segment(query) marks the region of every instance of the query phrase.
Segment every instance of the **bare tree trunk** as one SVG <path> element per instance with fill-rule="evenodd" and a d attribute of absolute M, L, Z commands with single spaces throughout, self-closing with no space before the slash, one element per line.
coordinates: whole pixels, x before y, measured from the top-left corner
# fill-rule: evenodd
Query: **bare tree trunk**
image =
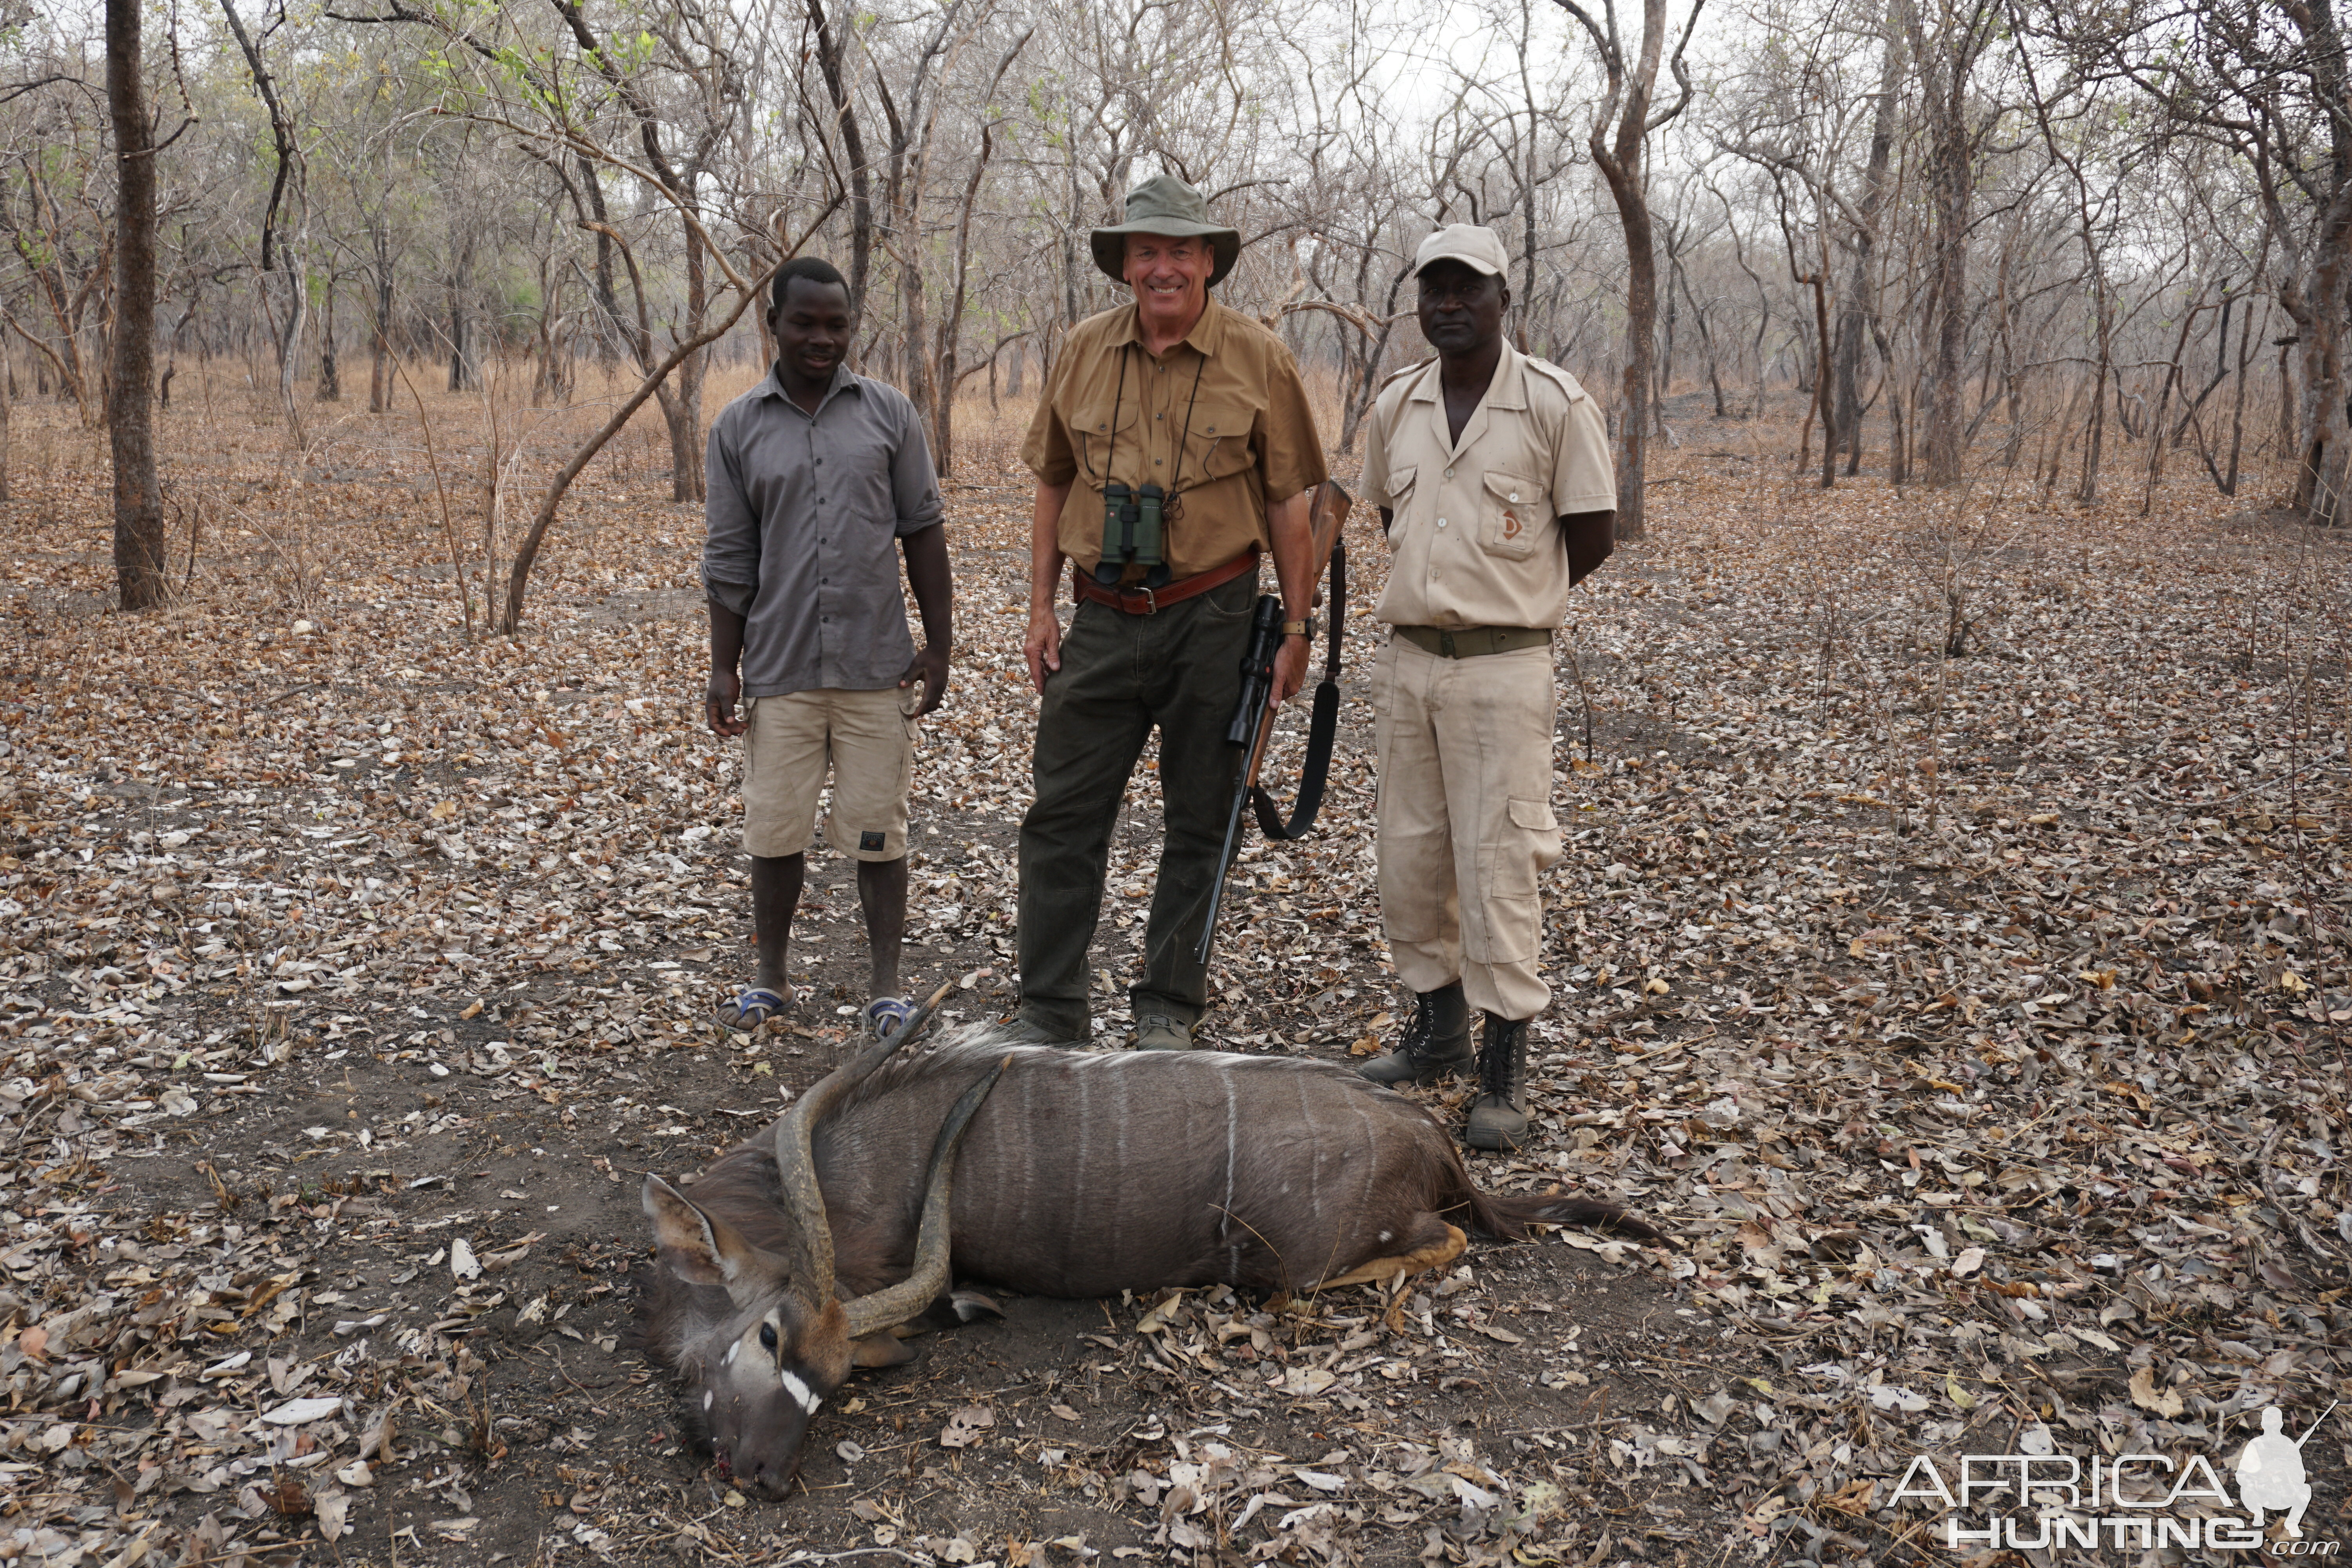
<path fill-rule="evenodd" d="M 0 504 L 11 500 L 10 476 L 9 419 L 13 395 L 13 373 L 5 334 L 0 334 Z"/>
<path fill-rule="evenodd" d="M 662 409 L 670 440 L 672 468 L 672 501 L 697 502 L 705 499 L 707 484 L 700 433 L 701 395 L 709 363 L 707 348 L 698 348 L 684 356 L 676 372 L 676 396 L 663 400 Z M 686 237 L 686 264 L 687 277 L 686 331 L 699 339 L 708 310 L 707 260 L 698 232 L 689 226 Z"/>
<path fill-rule="evenodd" d="M 982 121 L 978 151 L 958 211 L 953 256 L 953 285 L 937 330 L 935 364 L 926 367 L 932 392 L 932 455 L 938 474 L 944 479 L 951 470 L 953 457 L 953 405 L 961 375 L 959 368 L 962 319 L 967 299 L 971 226 L 994 146 L 995 117 Z M 982 101 L 992 101 L 1007 70 L 1035 32 L 1034 26 L 1013 42 L 1002 58 Z M 993 404 L 995 351 L 988 360 Z M 910 345 L 919 345 L 910 321 L 908 335 Z"/>
<path fill-rule="evenodd" d="M 222 10 L 245 57 L 271 125 L 277 163 L 262 225 L 259 269 L 266 300 L 275 256 L 282 265 L 282 286 L 286 294 L 286 315 L 276 348 L 279 402 L 289 422 L 289 436 L 299 447 L 303 418 L 295 396 L 296 365 L 307 301 L 294 243 L 276 240 L 279 209 L 290 190 L 299 203 L 300 155 L 298 139 L 261 53 L 228 0 L 220 0 Z"/>
<path fill-rule="evenodd" d="M 1969 122 L 1972 71 L 1994 20 L 1986 0 L 1945 0 L 1936 37 L 1919 41 L 1916 50 L 1923 70 L 1923 94 L 1931 141 L 1928 169 L 1930 193 L 1932 358 L 1924 384 L 1926 407 L 1922 415 L 1927 484 L 1946 487 L 1960 480 L 1968 436 L 1962 401 L 1968 311 L 1967 272 L 1977 145 Z"/>
<path fill-rule="evenodd" d="M 851 217 L 850 296 L 853 321 L 863 317 L 873 243 L 873 222 L 869 169 L 861 129 L 849 91 L 840 41 L 835 35 L 822 0 L 806 0 L 807 10 L 815 37 L 815 53 L 847 157 Z"/>
<path fill-rule="evenodd" d="M 2347 300 L 2347 248 L 2352 248 L 2352 178 L 2347 178 L 2330 205 L 2311 250 L 2312 261 L 2306 279 L 2291 280 L 2280 289 L 2281 301 L 2297 326 L 2303 374 L 2293 452 L 2294 473 L 2291 504 L 2312 522 L 2328 526 L 2344 521 L 2347 488 L 2352 488 L 2352 429 L 2347 428 L 2342 339 Z"/>
<path fill-rule="evenodd" d="M 142 96 L 141 6 L 137 0 L 107 0 L 105 13 L 108 98 L 118 164 L 116 212 L 116 300 L 111 348 L 110 442 L 112 461 L 115 565 L 122 609 L 140 610 L 162 605 L 167 594 L 164 521 L 154 458 L 152 426 L 155 279 L 155 183 L 152 136 Z"/>
<path fill-rule="evenodd" d="M 2249 370 L 2260 332 L 2250 319 L 2242 324 L 2240 346 L 2235 367 L 2236 374 L 2231 414 L 2230 458 L 2227 472 L 2219 486 L 2223 496 L 2236 496 L 2242 459 L 2244 423 L 2243 418 Z M 2267 305 L 2263 316 L 2263 327 L 2268 323 Z M 2247 313 L 2251 318 L 2252 302 L 2249 300 Z"/>
<path fill-rule="evenodd" d="M 1683 57 L 1705 0 L 1695 0 L 1669 66 L 1681 91 L 1673 104 L 1654 113 L 1652 106 L 1666 32 L 1666 0 L 1643 0 L 1643 28 L 1637 53 L 1630 62 L 1618 31 L 1614 5 L 1604 8 L 1605 26 L 1576 0 L 1557 0 L 1580 25 L 1601 56 L 1609 84 L 1587 140 L 1591 155 L 1608 184 L 1623 229 L 1628 260 L 1626 361 L 1622 374 L 1617 483 L 1617 537 L 1636 540 L 1644 531 L 1646 439 L 1652 395 L 1657 297 L 1654 233 L 1646 197 L 1646 136 L 1681 114 L 1693 92 Z"/>
<path fill-rule="evenodd" d="M 593 220 L 590 226 L 595 237 L 594 292 L 603 327 L 599 333 L 599 363 L 608 374 L 614 367 L 620 344 L 627 336 L 628 329 L 621 311 L 617 298 L 614 263 L 614 240 L 596 163 L 584 153 L 577 154 L 579 182 Z"/>
<path fill-rule="evenodd" d="M 339 402 L 341 396 L 335 336 L 334 311 L 336 294 L 335 279 L 331 273 L 326 281 L 321 338 L 320 364 L 315 400 L 321 402 Z"/>
<path fill-rule="evenodd" d="M 390 412 L 393 394 L 391 325 L 394 299 L 394 274 L 388 266 L 377 273 L 374 311 L 371 332 L 370 412 L 375 414 Z"/>
<path fill-rule="evenodd" d="M 1853 247 L 1853 260 L 1841 310 L 1836 373 L 1835 426 L 1846 445 L 1848 475 L 1858 473 L 1862 444 L 1862 412 L 1858 384 L 1866 304 L 1871 296 L 1870 269 L 1876 246 L 1877 227 L 1888 192 L 1891 153 L 1896 127 L 1896 101 L 1906 64 L 1906 43 L 1909 24 L 1906 0 L 1890 0 L 1885 29 L 1881 70 Z M 1874 300 L 1867 309 L 1875 319 Z"/>
<path fill-rule="evenodd" d="M 449 360 L 446 390 L 453 392 L 465 390 L 473 385 L 476 379 L 469 356 L 467 325 L 459 287 L 453 284 L 447 292 Z"/>

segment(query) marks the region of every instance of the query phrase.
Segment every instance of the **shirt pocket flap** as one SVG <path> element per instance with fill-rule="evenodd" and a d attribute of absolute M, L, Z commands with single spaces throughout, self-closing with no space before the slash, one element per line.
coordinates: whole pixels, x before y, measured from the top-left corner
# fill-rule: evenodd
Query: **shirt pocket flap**
<path fill-rule="evenodd" d="M 1508 814 L 1513 826 L 1523 830 L 1549 832 L 1558 830 L 1553 810 L 1548 801 L 1512 798 L 1507 803 Z"/>
<path fill-rule="evenodd" d="M 1479 522 L 1479 544 L 1489 554 L 1505 560 L 1522 561 L 1532 557 L 1545 535 L 1549 516 L 1543 487 L 1534 480 L 1505 471 L 1487 470 L 1484 475 L 1484 500 Z"/>
<path fill-rule="evenodd" d="M 1098 484 L 1108 479 L 1108 465 L 1114 447 L 1133 447 L 1139 414 L 1137 397 L 1130 395 L 1122 398 L 1106 399 L 1080 409 L 1069 420 L 1069 428 L 1083 457 L 1086 472 Z"/>
<path fill-rule="evenodd" d="M 1388 498 L 1387 505 L 1393 510 L 1402 502 L 1412 494 L 1418 475 L 1418 465 L 1406 465 L 1391 468 L 1387 477 L 1386 484 Z"/>
<path fill-rule="evenodd" d="M 1505 472 L 1488 471 L 1484 476 L 1486 486 L 1493 501 L 1502 507 L 1526 507 L 1530 513 L 1539 513 L 1543 500 L 1543 487 L 1536 481 Z"/>
<path fill-rule="evenodd" d="M 1254 411 L 1243 405 L 1202 403 L 1191 408 L 1184 429 L 1189 428 L 1183 458 L 1184 468 L 1178 484 L 1183 489 L 1230 477 L 1254 466 L 1250 437 L 1255 422 Z M 1181 417 L 1173 408 L 1168 416 L 1172 424 Z"/>

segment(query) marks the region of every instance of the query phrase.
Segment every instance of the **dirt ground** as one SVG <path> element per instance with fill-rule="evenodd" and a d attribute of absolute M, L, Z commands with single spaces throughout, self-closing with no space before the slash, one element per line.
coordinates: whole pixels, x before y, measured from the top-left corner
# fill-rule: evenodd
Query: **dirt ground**
<path fill-rule="evenodd" d="M 2221 1479 L 2273 1402 L 2305 1440 L 2311 1542 L 2342 1534 L 2352 1211 L 2345 1188 L 2346 546 L 2181 485 L 2084 512 L 1990 473 L 1963 505 L 1863 479 L 1825 496 L 1782 475 L 1790 431 L 1691 418 L 1654 495 L 1656 527 L 1591 581 L 1560 644 L 1559 808 L 1569 851 L 1545 889 L 1558 1004 L 1538 1026 L 1540 1143 L 1473 1169 L 1496 1191 L 1567 1185 L 1629 1205 L 1676 1236 L 1671 1250 L 1573 1234 L 1475 1250 L 1445 1278 L 1276 1303 L 1213 1291 L 1085 1303 L 998 1297 L 1005 1316 L 929 1337 L 912 1366 L 856 1377 L 818 1420 L 800 1497 L 748 1500 L 683 1440 L 670 1381 L 630 1348 L 631 1273 L 648 1258 L 640 1178 L 696 1170 L 842 1059 L 863 985 L 863 935 L 847 861 L 813 854 L 789 1017 L 746 1037 L 709 1021 L 749 972 L 730 752 L 699 725 L 698 519 L 628 459 L 591 470 L 513 640 L 466 635 L 438 504 L 413 427 L 360 420 L 299 467 L 249 433 L 165 428 L 197 563 L 178 607 L 135 619 L 104 611 L 103 468 L 65 430 L 10 502 L 0 970 L 0 1562 L 38 1563 L 649 1562 L 1695 1563 L 2058 1559 L 1960 1541 L 1907 1479 L 1925 1455 L 1956 1485 L 1958 1455 L 2207 1456 Z M 1025 506 L 982 435 L 950 495 L 963 648 L 919 766 L 908 976 L 967 1021 L 1008 1008 L 1012 861 L 1034 705 L 1017 673 Z M 1360 524 L 1345 734 L 1318 837 L 1244 856 L 1205 1034 L 1223 1048 L 1349 1057 L 1391 1039 L 1402 1013 L 1370 886 L 1371 755 L 1363 694 L 1381 550 Z M 1148 773 L 1129 795 L 1099 940 L 1098 1031 L 1115 1044 L 1157 837 Z M 2244 1551 L 2140 1547 L 2118 1531 L 2106 1561 L 2244 1561 Z M 2167 1519 L 2229 1511 L 2184 1495 Z"/>

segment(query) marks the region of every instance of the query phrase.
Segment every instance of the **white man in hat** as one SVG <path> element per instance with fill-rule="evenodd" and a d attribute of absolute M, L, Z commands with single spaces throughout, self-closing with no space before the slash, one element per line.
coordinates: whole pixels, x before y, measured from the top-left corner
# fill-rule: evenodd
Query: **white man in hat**
<path fill-rule="evenodd" d="M 1239 233 L 1213 220 L 1199 192 L 1164 174 L 1130 192 L 1123 223 L 1092 231 L 1097 265 L 1132 292 L 1130 300 L 1076 325 L 1053 364 L 1023 452 L 1036 479 L 1026 660 L 1041 701 L 1033 763 L 1034 800 L 1021 828 L 1016 939 L 1021 999 L 1014 1032 L 1035 1042 L 1073 1043 L 1090 1038 L 1088 949 L 1100 914 L 1110 837 L 1129 775 L 1156 729 L 1164 837 L 1145 931 L 1144 969 L 1129 988 L 1137 1047 L 1186 1049 L 1207 1001 L 1206 967 L 1194 950 L 1211 900 L 1237 756 L 1223 736 L 1236 700 L 1262 557 L 1270 557 L 1287 623 L 1274 684 L 1277 702 L 1302 682 L 1314 583 L 1308 493 L 1327 477 L 1322 449 L 1296 363 L 1277 337 L 1210 296 L 1241 252 Z M 1066 629 L 1055 609 L 1066 561 L 1075 609 Z"/>

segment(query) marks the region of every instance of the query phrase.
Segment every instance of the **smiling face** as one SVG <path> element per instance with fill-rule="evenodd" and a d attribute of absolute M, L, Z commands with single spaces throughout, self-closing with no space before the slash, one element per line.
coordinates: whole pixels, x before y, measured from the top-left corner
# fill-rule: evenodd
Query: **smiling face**
<path fill-rule="evenodd" d="M 1501 275 L 1484 273 L 1457 259 L 1449 258 L 1432 262 L 1418 274 L 1417 318 L 1423 336 L 1443 356 L 1457 357 L 1479 353 L 1499 338 L 1503 315 L 1510 298 Z"/>
<path fill-rule="evenodd" d="M 772 308 L 767 321 L 777 343 L 779 363 L 791 374 L 817 385 L 828 382 L 846 353 L 854 326 L 846 287 L 796 276 L 788 280 L 783 297 Z"/>
<path fill-rule="evenodd" d="M 1125 237 L 1124 279 L 1134 289 L 1139 315 L 1146 332 L 1172 340 L 1188 331 L 1204 310 L 1209 279 L 1214 268 L 1213 250 L 1208 237 L 1131 234 Z"/>

